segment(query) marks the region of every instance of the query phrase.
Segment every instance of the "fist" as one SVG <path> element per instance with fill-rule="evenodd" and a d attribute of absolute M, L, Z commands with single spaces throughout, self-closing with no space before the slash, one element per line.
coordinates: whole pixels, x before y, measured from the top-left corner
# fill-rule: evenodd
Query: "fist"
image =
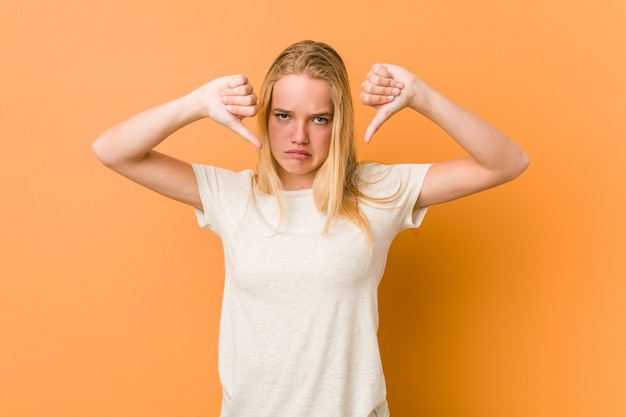
<path fill-rule="evenodd" d="M 365 81 L 361 84 L 362 90 L 360 94 L 360 98 L 363 104 L 373 107 L 376 111 L 376 114 L 369 125 L 366 131 L 365 138 L 366 143 L 369 143 L 374 134 L 382 125 L 386 121 L 393 115 L 402 109 L 409 106 L 410 102 L 413 97 L 413 87 L 416 83 L 417 77 L 407 70 L 398 66 L 387 64 L 375 64 L 367 75 Z"/>
<path fill-rule="evenodd" d="M 257 136 L 243 124 L 241 120 L 246 117 L 252 117 L 256 115 L 258 110 L 257 103 L 257 96 L 253 91 L 253 87 L 245 76 L 241 75 L 235 75 L 217 78 L 199 88 L 197 91 L 200 94 L 206 116 L 232 130 L 260 149 L 261 144 Z"/>

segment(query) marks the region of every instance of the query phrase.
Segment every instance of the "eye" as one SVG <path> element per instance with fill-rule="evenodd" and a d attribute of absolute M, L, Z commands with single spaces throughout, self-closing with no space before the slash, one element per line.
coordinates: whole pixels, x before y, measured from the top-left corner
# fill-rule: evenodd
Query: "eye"
<path fill-rule="evenodd" d="M 280 113 L 276 113 L 275 116 L 278 120 L 282 121 L 286 121 L 289 120 L 289 116 L 288 114 Z"/>
<path fill-rule="evenodd" d="M 328 123 L 328 119 L 320 116 L 315 116 L 313 120 L 314 123 L 320 125 L 324 125 Z"/>

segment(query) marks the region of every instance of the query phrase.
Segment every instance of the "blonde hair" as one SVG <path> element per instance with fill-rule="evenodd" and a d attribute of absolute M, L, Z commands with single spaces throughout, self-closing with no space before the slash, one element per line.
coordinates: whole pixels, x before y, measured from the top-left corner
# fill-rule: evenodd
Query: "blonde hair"
<path fill-rule="evenodd" d="M 255 188 L 257 192 L 273 195 L 277 197 L 282 220 L 284 211 L 281 193 L 282 186 L 278 173 L 278 164 L 271 153 L 269 142 L 268 121 L 274 84 L 283 77 L 291 74 L 304 75 L 326 81 L 331 85 L 331 97 L 334 109 L 329 155 L 317 173 L 313 185 L 313 195 L 317 209 L 326 213 L 327 218 L 323 233 L 327 233 L 340 217 L 344 217 L 360 228 L 371 243 L 371 233 L 368 221 L 359 208 L 359 199 L 363 196 L 358 189 L 360 179 L 354 137 L 354 113 L 350 87 L 346 69 L 343 60 L 333 48 L 324 43 L 305 40 L 289 46 L 275 59 L 267 73 L 259 94 L 258 135 L 263 146 L 257 159 L 257 175 L 255 179 Z"/>

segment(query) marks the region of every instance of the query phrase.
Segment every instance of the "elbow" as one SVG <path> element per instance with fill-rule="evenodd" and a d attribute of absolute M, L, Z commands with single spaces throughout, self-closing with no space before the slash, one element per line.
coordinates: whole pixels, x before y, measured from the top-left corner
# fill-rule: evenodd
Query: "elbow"
<path fill-rule="evenodd" d="M 115 135 L 111 135 L 105 132 L 92 143 L 92 150 L 98 161 L 108 168 L 114 171 L 122 174 L 143 161 L 148 155 L 147 153 L 136 155 L 138 154 L 122 144 Z"/>
<path fill-rule="evenodd" d="M 514 160 L 514 162 L 510 163 L 508 171 L 508 176 L 507 181 L 510 181 L 520 176 L 528 167 L 530 163 L 530 158 L 528 154 L 522 150 L 520 150 L 519 153 Z"/>
<path fill-rule="evenodd" d="M 519 159 L 520 159 L 518 163 L 518 171 L 519 169 L 517 176 L 521 175 L 528 167 L 530 164 L 530 159 L 529 155 L 525 152 L 521 150 L 521 155 Z"/>
<path fill-rule="evenodd" d="M 92 151 L 96 157 L 102 164 L 106 166 L 110 166 L 111 162 L 107 156 L 106 144 L 102 137 L 97 138 L 92 144 Z"/>
<path fill-rule="evenodd" d="M 92 150 L 97 159 L 105 166 L 115 170 L 116 165 L 118 165 L 121 161 L 120 156 L 111 142 L 107 137 L 105 132 L 92 143 Z"/>

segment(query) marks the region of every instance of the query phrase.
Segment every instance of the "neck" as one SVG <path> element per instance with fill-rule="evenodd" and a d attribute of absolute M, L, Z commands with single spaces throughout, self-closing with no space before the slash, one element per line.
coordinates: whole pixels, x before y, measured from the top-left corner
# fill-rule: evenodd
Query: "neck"
<path fill-rule="evenodd" d="M 286 191 L 292 191 L 305 189 L 309 189 L 313 188 L 313 184 L 315 177 L 315 173 L 310 173 L 302 175 L 292 174 L 281 172 L 279 175 L 282 185 L 282 189 Z"/>

